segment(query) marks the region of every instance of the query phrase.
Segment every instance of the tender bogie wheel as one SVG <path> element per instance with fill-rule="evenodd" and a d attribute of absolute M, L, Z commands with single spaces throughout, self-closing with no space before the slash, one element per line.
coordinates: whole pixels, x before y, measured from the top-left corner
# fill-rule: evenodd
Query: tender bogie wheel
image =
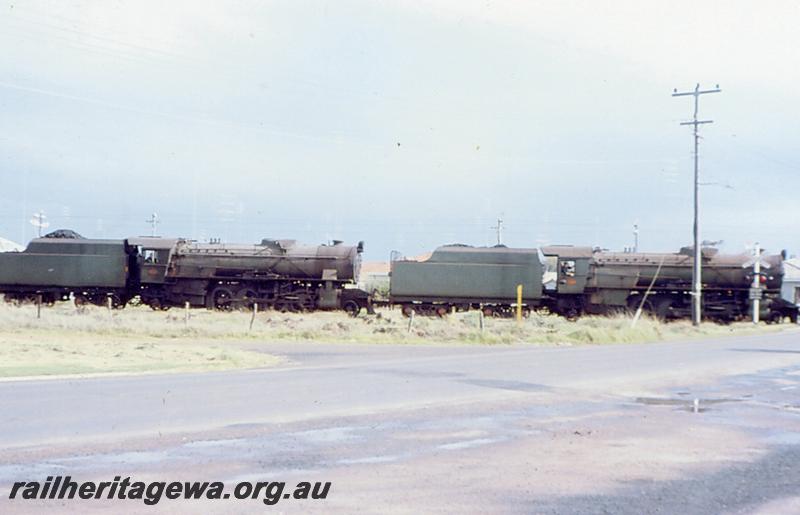
<path fill-rule="evenodd" d="M 165 303 L 162 299 L 156 298 L 151 298 L 145 302 L 152 310 L 157 311 L 167 311 L 172 307 Z"/>
<path fill-rule="evenodd" d="M 415 311 L 413 307 L 409 305 L 403 305 L 401 309 L 402 311 L 403 316 L 408 317 L 410 317 Z"/>
<path fill-rule="evenodd" d="M 361 310 L 361 306 L 357 302 L 353 300 L 349 300 L 344 303 L 343 308 L 349 316 L 354 317 L 358 316 Z"/>
<path fill-rule="evenodd" d="M 111 307 L 113 309 L 122 309 L 126 306 L 127 302 L 122 299 L 119 294 L 112 294 L 107 297 L 110 299 Z M 109 302 L 108 300 L 105 302 Z"/>
<path fill-rule="evenodd" d="M 435 309 L 435 311 L 436 315 L 440 318 L 442 318 L 446 316 L 449 312 L 449 310 L 447 306 L 440 306 Z"/>

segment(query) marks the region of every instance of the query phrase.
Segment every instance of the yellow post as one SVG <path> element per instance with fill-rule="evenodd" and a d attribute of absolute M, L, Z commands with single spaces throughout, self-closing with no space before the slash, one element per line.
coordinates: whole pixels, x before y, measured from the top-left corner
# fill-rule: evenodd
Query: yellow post
<path fill-rule="evenodd" d="M 518 283 L 517 288 L 517 295 L 516 314 L 517 321 L 520 325 L 522 321 L 522 299 L 523 285 Z"/>

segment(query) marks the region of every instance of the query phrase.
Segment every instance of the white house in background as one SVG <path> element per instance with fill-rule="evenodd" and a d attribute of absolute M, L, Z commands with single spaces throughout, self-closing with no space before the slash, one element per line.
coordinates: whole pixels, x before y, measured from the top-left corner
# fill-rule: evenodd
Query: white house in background
<path fill-rule="evenodd" d="M 1 237 L 0 238 L 0 252 L 20 251 L 24 250 L 24 247 L 14 242 Z"/>
<path fill-rule="evenodd" d="M 781 295 L 782 298 L 787 301 L 795 304 L 800 305 L 800 258 L 794 258 L 784 261 L 784 274 Z"/>

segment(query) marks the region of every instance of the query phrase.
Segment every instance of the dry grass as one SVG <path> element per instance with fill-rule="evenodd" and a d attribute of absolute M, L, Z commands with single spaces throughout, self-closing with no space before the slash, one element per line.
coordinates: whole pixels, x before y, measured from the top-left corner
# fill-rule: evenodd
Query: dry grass
<path fill-rule="evenodd" d="M 696 329 L 687 321 L 664 323 L 645 317 L 632 329 L 629 317 L 585 317 L 573 322 L 557 316 L 533 314 L 518 325 L 515 320 L 486 318 L 483 332 L 479 331 L 479 314 L 475 312 L 453 314 L 442 319 L 416 316 L 409 332 L 409 321 L 396 310 L 383 309 L 375 316 L 363 314 L 353 319 L 340 312 L 294 313 L 262 312 L 257 315 L 250 330 L 251 314 L 244 312 L 221 313 L 198 309 L 190 310 L 187 321 L 183 309 L 174 309 L 167 312 L 153 311 L 145 307 L 130 307 L 116 312 L 92 306 L 81 313 L 65 302 L 54 307 L 42 308 L 42 318 L 37 320 L 35 306 L 0 305 L 0 323 L 4 329 L 0 337 L 35 335 L 39 337 L 51 335 L 70 340 L 79 339 L 89 341 L 93 338 L 109 342 L 120 340 L 153 341 L 169 340 L 174 343 L 208 341 L 218 344 L 225 342 L 263 340 L 335 341 L 381 343 L 427 343 L 431 342 L 501 344 L 517 343 L 556 344 L 645 342 L 649 341 L 774 330 L 781 326 L 753 326 L 747 323 L 724 325 L 706 323 Z"/>
<path fill-rule="evenodd" d="M 216 338 L 201 338 L 177 325 L 164 313 L 149 312 L 141 308 L 112 312 L 99 308 L 90 308 L 79 314 L 73 306 L 65 304 L 42 309 L 42 319 L 37 319 L 35 306 L 16 307 L 0 303 L 0 378 L 84 374 L 118 374 L 168 372 L 193 372 L 274 366 L 283 360 L 278 357 L 242 348 Z"/>
<path fill-rule="evenodd" d="M 754 326 L 744 323 L 725 326 L 707 323 L 696 329 L 688 322 L 662 323 L 645 317 L 632 329 L 629 317 L 586 317 L 574 322 L 555 316 L 532 315 L 520 324 L 508 319 L 486 319 L 484 330 L 480 332 L 478 312 L 453 314 L 443 319 L 417 316 L 409 329 L 409 321 L 397 310 L 381 310 L 378 315 L 351 318 L 340 312 L 321 312 L 309 314 L 258 313 L 251 328 L 251 314 L 243 312 L 223 313 L 201 309 L 191 310 L 187 320 L 185 310 L 153 311 L 146 307 L 129 307 L 118 312 L 91 306 L 80 312 L 68 303 L 42 309 L 41 319 L 37 319 L 35 306 L 16 306 L 0 303 L 0 377 L 111 373 L 183 372 L 266 367 L 280 363 L 280 358 L 259 352 L 253 343 L 260 341 L 308 341 L 427 344 L 436 343 L 565 345 L 640 342 L 776 330 L 781 326 Z"/>
<path fill-rule="evenodd" d="M 198 372 L 244 368 L 257 368 L 273 366 L 281 362 L 279 357 L 215 343 L 199 343 L 146 338 L 132 338 L 121 335 L 112 338 L 93 334 L 84 334 L 65 336 L 52 333 L 0 333 L 0 378 L 17 377 L 86 374 L 119 374 L 169 372 Z"/>

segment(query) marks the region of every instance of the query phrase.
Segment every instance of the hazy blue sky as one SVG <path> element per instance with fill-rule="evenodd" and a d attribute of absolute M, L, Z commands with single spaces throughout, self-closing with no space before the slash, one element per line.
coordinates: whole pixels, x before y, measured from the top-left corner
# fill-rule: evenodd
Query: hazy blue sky
<path fill-rule="evenodd" d="M 723 92 L 701 98 L 700 116 L 716 122 L 702 128 L 701 181 L 722 184 L 702 187 L 703 239 L 725 240 L 724 250 L 737 251 L 757 239 L 772 250 L 800 251 L 800 96 L 800 4 L 795 2 L 599 1 L 571 2 L 472 1 L 410 2 L 338 1 L 232 2 L 2 1 L 0 16 L 0 236 L 24 242 L 36 231 L 28 222 L 34 210 L 44 210 L 54 228 L 71 228 L 93 238 L 148 234 L 146 220 L 154 210 L 162 217 L 159 234 L 248 242 L 267 237 L 295 238 L 314 244 L 328 239 L 365 240 L 369 259 L 384 259 L 392 248 L 414 255 L 444 243 L 492 244 L 495 218 L 505 219 L 505 243 L 518 247 L 561 242 L 619 248 L 632 243 L 632 224 L 639 223 L 642 250 L 672 250 L 691 241 L 692 143 L 690 128 L 677 125 L 691 116 L 691 98 L 671 98 L 672 90 L 719 84 Z"/>

